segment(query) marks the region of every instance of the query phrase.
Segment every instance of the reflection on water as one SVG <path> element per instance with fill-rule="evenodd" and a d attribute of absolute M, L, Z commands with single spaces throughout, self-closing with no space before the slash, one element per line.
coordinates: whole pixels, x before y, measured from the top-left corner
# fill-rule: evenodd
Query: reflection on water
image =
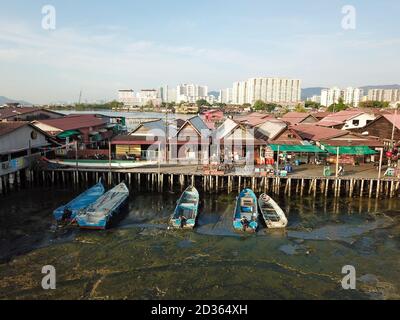
<path fill-rule="evenodd" d="M 73 227 L 58 229 L 52 224 L 52 210 L 79 193 L 79 191 L 54 188 L 23 191 L 1 198 L 0 214 L 0 298 L 26 298 L 117 299 L 121 298 L 140 299 L 154 298 L 159 299 L 219 298 L 256 299 L 324 298 L 333 299 L 370 298 L 398 298 L 400 290 L 400 259 L 399 215 L 400 205 L 398 200 L 305 198 L 295 197 L 277 199 L 289 217 L 289 224 L 286 230 L 260 230 L 257 235 L 243 236 L 232 231 L 232 219 L 236 194 L 203 194 L 197 228 L 193 231 L 168 230 L 167 223 L 180 193 L 132 193 L 129 212 L 116 228 L 103 232 L 81 231 Z M 45 292 L 40 289 L 41 265 L 52 264 L 56 267 L 59 283 L 55 292 Z M 357 291 L 343 291 L 340 286 L 342 266 L 350 264 L 356 266 L 359 285 Z"/>

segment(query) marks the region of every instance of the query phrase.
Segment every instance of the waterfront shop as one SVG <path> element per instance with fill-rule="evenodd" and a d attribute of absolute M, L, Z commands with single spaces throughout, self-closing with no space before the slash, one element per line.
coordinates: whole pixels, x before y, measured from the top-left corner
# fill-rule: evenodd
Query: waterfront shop
<path fill-rule="evenodd" d="M 166 138 L 165 140 L 166 131 L 168 135 L 176 133 L 176 127 L 167 127 L 166 122 L 160 119 L 153 120 L 141 123 L 132 131 L 128 134 L 124 135 L 118 135 L 111 140 L 112 152 L 115 156 L 116 159 L 123 160 L 134 160 L 138 161 L 143 160 L 157 160 L 164 155 L 158 153 L 163 145 L 165 149 Z"/>
<path fill-rule="evenodd" d="M 379 153 L 367 146 L 336 146 L 320 145 L 321 149 L 326 151 L 328 154 L 326 160 L 327 163 L 336 164 L 336 163 L 343 164 L 352 165 L 356 165 L 378 161 L 380 160 L 375 156 Z"/>
<path fill-rule="evenodd" d="M 207 125 L 200 116 L 196 116 L 187 120 L 179 129 L 175 135 L 170 138 L 168 142 L 169 148 L 169 158 L 173 160 L 182 160 L 186 161 L 206 163 L 209 159 L 211 140 L 211 131 Z"/>
<path fill-rule="evenodd" d="M 326 152 L 315 145 L 310 144 L 306 142 L 303 144 L 295 145 L 291 145 L 271 144 L 267 147 L 266 154 L 269 158 L 265 159 L 267 163 L 278 161 L 279 164 L 286 164 L 297 165 L 313 163 L 320 164 L 323 158 L 323 154 L 326 154 Z M 274 157 L 271 159 L 271 155 Z"/>
<path fill-rule="evenodd" d="M 85 114 L 83 115 L 70 115 L 59 119 L 39 120 L 33 121 L 32 124 L 36 127 L 52 136 L 61 142 L 65 142 L 66 139 L 70 142 L 77 141 L 84 148 L 89 148 L 106 147 L 106 140 L 109 140 L 115 133 L 113 129 L 115 125 L 110 123 L 110 119 L 104 116 L 91 114 Z"/>

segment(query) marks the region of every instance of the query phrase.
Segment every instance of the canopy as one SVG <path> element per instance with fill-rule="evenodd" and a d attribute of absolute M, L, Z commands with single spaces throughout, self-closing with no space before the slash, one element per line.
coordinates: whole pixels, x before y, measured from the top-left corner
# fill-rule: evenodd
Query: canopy
<path fill-rule="evenodd" d="M 281 145 L 271 144 L 270 147 L 271 147 L 273 151 L 278 151 L 278 147 L 280 152 L 290 152 L 309 153 L 323 153 L 327 152 L 323 150 L 314 145 Z"/>
<path fill-rule="evenodd" d="M 82 134 L 78 131 L 74 130 L 69 130 L 65 131 L 57 135 L 57 137 L 61 139 L 65 139 L 65 138 L 77 135 L 78 135 Z"/>
<path fill-rule="evenodd" d="M 331 154 L 337 154 L 337 148 L 339 148 L 339 154 L 342 155 L 372 155 L 378 153 L 374 150 L 373 150 L 367 146 L 342 146 L 338 147 L 332 146 L 324 146 L 325 150 Z"/>

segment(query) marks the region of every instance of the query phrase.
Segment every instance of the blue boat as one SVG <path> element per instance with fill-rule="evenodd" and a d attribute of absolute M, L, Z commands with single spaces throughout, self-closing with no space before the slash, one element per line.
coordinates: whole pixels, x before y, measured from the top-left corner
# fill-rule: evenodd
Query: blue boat
<path fill-rule="evenodd" d="M 182 194 L 178 201 L 177 200 L 177 205 L 172 215 L 169 223 L 172 228 L 191 229 L 195 227 L 198 212 L 199 200 L 199 194 L 197 190 L 194 186 L 189 186 Z"/>
<path fill-rule="evenodd" d="M 79 212 L 76 218 L 76 220 L 80 228 L 85 229 L 96 229 L 105 230 L 111 223 L 113 218 L 121 215 L 128 207 L 128 203 L 129 191 L 125 183 L 121 183 L 101 196 L 92 204 L 87 208 Z"/>
<path fill-rule="evenodd" d="M 54 216 L 57 221 L 73 222 L 75 218 L 79 211 L 86 208 L 97 200 L 101 196 L 104 194 L 105 190 L 103 185 L 101 181 L 95 185 L 81 194 L 76 198 L 71 201 L 65 205 L 61 206 L 52 212 Z"/>
<path fill-rule="evenodd" d="M 250 189 L 246 188 L 247 189 L 242 190 L 236 200 L 236 205 L 234 210 L 233 225 L 234 230 L 238 232 L 255 233 L 259 227 L 258 216 L 258 203 L 257 198 L 254 192 Z"/>

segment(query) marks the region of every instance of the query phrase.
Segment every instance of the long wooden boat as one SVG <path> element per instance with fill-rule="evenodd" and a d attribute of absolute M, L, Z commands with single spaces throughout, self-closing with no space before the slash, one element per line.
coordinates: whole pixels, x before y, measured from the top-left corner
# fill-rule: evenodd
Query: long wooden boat
<path fill-rule="evenodd" d="M 177 200 L 177 205 L 170 219 L 169 225 L 173 228 L 192 229 L 195 227 L 199 204 L 199 194 L 197 190 L 194 186 L 189 186 L 182 194 L 178 201 Z"/>
<path fill-rule="evenodd" d="M 260 211 L 262 217 L 267 227 L 273 229 L 285 228 L 288 224 L 288 220 L 284 212 L 278 204 L 269 196 L 263 193 L 259 198 L 258 203 L 259 203 Z"/>
<path fill-rule="evenodd" d="M 101 196 L 104 194 L 105 190 L 103 185 L 101 181 L 89 189 L 88 189 L 77 197 L 68 203 L 61 206 L 52 212 L 54 216 L 57 221 L 73 222 L 78 212 L 86 208 L 97 200 Z"/>
<path fill-rule="evenodd" d="M 55 159 L 57 160 L 44 159 L 47 163 L 61 167 L 82 168 L 107 169 L 111 167 L 113 169 L 130 169 L 147 166 L 153 166 L 159 163 L 156 161 L 144 161 L 122 160 L 112 160 L 111 162 L 108 160 L 92 160 L 80 159 L 76 160 L 72 159 Z"/>
<path fill-rule="evenodd" d="M 259 227 L 258 216 L 258 209 L 257 198 L 254 192 L 250 189 L 246 188 L 247 189 L 242 190 L 236 200 L 233 219 L 233 227 L 235 231 L 240 232 L 251 233 L 255 233 Z"/>
<path fill-rule="evenodd" d="M 87 229 L 106 229 L 110 224 L 112 219 L 121 214 L 127 209 L 128 203 L 129 191 L 125 183 L 121 183 L 101 196 L 100 198 L 86 209 L 78 213 L 76 220 L 80 228 Z"/>

